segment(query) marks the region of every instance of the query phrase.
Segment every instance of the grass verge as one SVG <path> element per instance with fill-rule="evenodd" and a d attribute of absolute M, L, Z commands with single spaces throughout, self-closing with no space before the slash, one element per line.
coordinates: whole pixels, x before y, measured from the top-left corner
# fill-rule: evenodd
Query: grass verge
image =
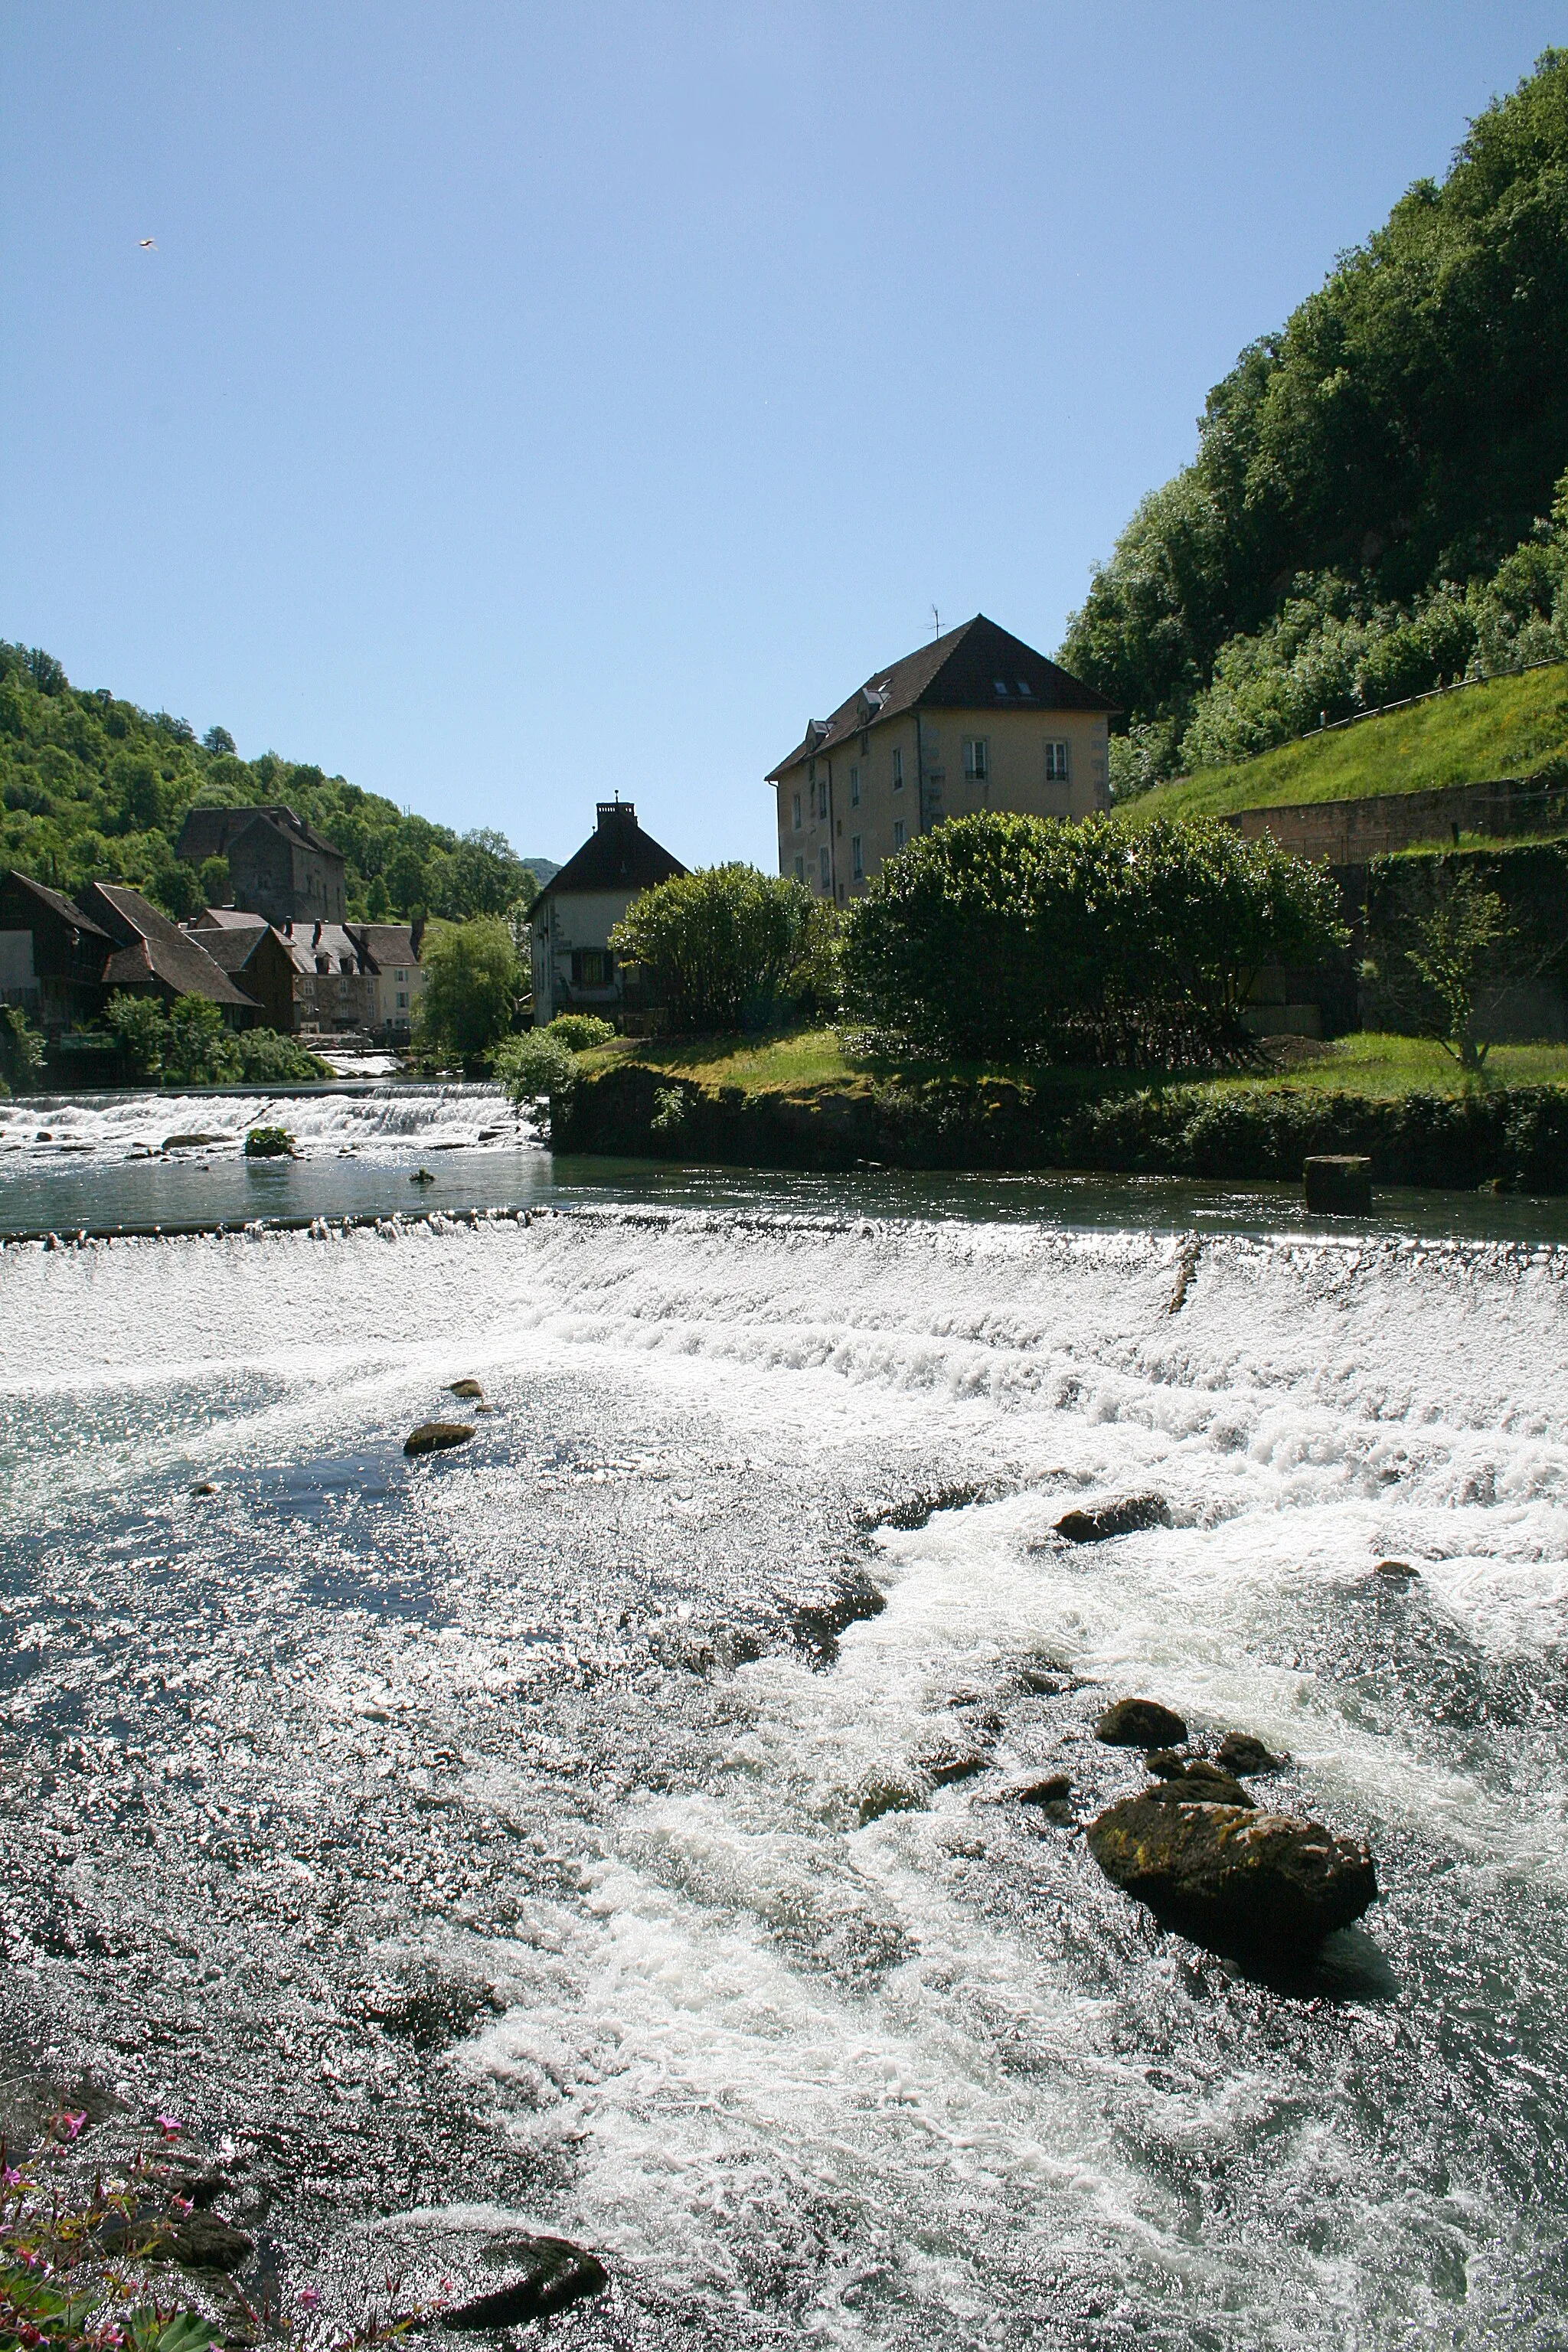
<path fill-rule="evenodd" d="M 1413 792 L 1533 774 L 1568 753 L 1568 664 L 1476 684 L 1413 707 L 1303 738 L 1233 765 L 1205 771 L 1154 789 L 1126 806 L 1134 825 L 1163 817 L 1227 814 L 1241 809 Z"/>

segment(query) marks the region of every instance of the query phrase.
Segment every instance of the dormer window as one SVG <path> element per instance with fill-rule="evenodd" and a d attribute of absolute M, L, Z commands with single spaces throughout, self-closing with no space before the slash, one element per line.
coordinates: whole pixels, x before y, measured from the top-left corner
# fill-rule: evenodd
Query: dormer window
<path fill-rule="evenodd" d="M 1005 681 L 996 678 L 994 682 L 994 690 L 998 697 L 1005 697 L 1008 690 Z"/>
<path fill-rule="evenodd" d="M 1020 679 L 1017 683 L 1017 691 L 1020 697 L 1032 697 L 1032 687 L 1026 681 Z"/>

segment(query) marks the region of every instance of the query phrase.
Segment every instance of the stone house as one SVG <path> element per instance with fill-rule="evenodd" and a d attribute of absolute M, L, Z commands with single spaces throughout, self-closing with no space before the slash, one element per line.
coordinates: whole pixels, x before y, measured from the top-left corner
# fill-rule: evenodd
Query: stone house
<path fill-rule="evenodd" d="M 826 719 L 811 721 L 802 740 L 765 780 L 775 788 L 780 869 L 839 904 L 859 894 L 885 859 L 945 817 L 994 810 L 1073 820 L 1110 809 L 1108 730 L 1111 701 L 981 614 L 869 677 Z"/>
<path fill-rule="evenodd" d="M 415 1010 L 425 983 L 425 973 L 419 960 L 423 925 L 365 922 L 350 927 L 374 979 L 374 1014 L 368 1024 L 377 1040 L 389 1044 L 406 1043 L 411 1034 Z"/>
<path fill-rule="evenodd" d="M 176 857 L 199 867 L 205 859 L 217 856 L 227 862 L 234 908 L 280 927 L 289 922 L 344 922 L 347 909 L 345 857 L 341 852 L 287 805 L 270 804 L 236 808 L 200 805 L 187 811 L 176 846 Z"/>
<path fill-rule="evenodd" d="M 261 1006 L 264 1024 L 285 1035 L 295 1029 L 295 986 L 298 974 L 295 960 L 279 930 L 252 916 L 237 916 L 233 909 L 209 909 L 187 927 L 192 936 L 231 979 Z"/>
<path fill-rule="evenodd" d="M 218 1004 L 231 1026 L 247 1027 L 258 1020 L 260 1007 L 206 951 L 195 939 L 129 886 L 94 881 L 84 887 L 80 901 L 83 912 L 109 936 L 110 951 L 102 966 L 100 984 L 106 994 L 118 991 L 158 996 L 166 1005 L 184 995 L 200 996 Z"/>
<path fill-rule="evenodd" d="M 566 1010 L 582 1010 L 618 1021 L 626 1004 L 626 976 L 609 943 L 609 934 L 637 895 L 659 882 L 687 873 L 683 864 L 638 826 L 634 803 L 617 800 L 597 804 L 595 831 L 541 891 L 531 914 L 531 935 L 534 1019 L 542 1024 Z"/>

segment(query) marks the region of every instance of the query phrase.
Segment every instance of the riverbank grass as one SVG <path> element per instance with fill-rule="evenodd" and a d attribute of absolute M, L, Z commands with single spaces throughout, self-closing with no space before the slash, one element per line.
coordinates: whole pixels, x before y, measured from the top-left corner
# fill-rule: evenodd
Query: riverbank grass
<path fill-rule="evenodd" d="M 897 1077 L 1000 1078 L 1038 1083 L 1042 1072 L 984 1065 L 911 1068 L 850 1054 L 835 1030 L 807 1029 L 771 1036 L 680 1040 L 622 1039 L 579 1057 L 588 1075 L 631 1063 L 707 1087 L 740 1087 L 745 1094 L 853 1089 Z M 1462 1094 L 1468 1085 L 1455 1061 L 1433 1040 L 1375 1033 L 1360 1033 L 1331 1041 L 1277 1040 L 1261 1047 L 1268 1066 L 1254 1072 L 1212 1076 L 1173 1072 L 1163 1082 L 1145 1072 L 1052 1072 L 1053 1080 L 1097 1093 L 1176 1084 L 1212 1094 L 1302 1087 L 1387 1099 L 1413 1092 Z M 1568 1045 L 1522 1044 L 1493 1046 L 1482 1069 L 1481 1086 L 1568 1085 Z"/>

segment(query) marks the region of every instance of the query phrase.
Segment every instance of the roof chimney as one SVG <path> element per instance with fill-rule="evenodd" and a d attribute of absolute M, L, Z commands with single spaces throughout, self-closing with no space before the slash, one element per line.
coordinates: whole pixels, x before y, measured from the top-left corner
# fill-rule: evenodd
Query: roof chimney
<path fill-rule="evenodd" d="M 618 794 L 611 803 L 600 803 L 596 804 L 597 829 L 601 831 L 609 830 L 618 824 L 637 825 L 635 803 L 619 802 Z"/>

